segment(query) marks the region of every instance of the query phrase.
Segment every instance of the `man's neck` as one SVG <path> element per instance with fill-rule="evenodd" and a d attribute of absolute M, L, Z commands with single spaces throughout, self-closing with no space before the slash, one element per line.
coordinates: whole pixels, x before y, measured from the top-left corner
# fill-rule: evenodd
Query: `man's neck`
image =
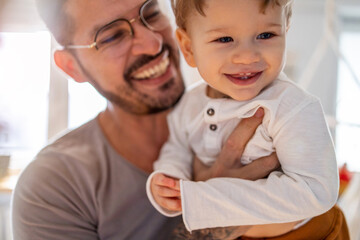
<path fill-rule="evenodd" d="M 114 149 L 127 160 L 144 171 L 150 173 L 153 169 L 153 162 L 158 158 L 159 152 L 162 146 L 168 138 L 168 130 L 166 118 L 168 111 L 156 114 L 148 115 L 136 115 L 128 113 L 116 107 L 112 108 L 108 107 L 102 114 L 101 112 L 99 119 L 100 125 L 106 137 Z"/>

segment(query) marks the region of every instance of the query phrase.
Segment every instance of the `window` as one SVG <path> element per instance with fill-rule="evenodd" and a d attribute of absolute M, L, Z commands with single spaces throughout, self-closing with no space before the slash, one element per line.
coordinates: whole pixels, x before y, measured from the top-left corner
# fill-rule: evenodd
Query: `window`
<path fill-rule="evenodd" d="M 68 87 L 69 87 L 69 116 L 68 125 L 70 129 L 77 127 L 82 124 L 93 118 L 101 111 L 105 108 L 106 104 L 106 100 L 88 83 L 82 83 L 80 84 L 70 79 Z"/>
<path fill-rule="evenodd" d="M 15 158 L 16 154 L 20 159 L 23 154 L 27 155 L 25 161 L 30 161 L 29 156 L 33 155 L 47 142 L 48 112 L 48 96 L 49 82 L 51 38 L 49 32 L 32 32 L 30 33 L 0 33 L 1 40 L 0 45 L 0 154 L 10 154 Z M 19 162 L 11 160 L 11 164 L 18 164 Z M 27 164 L 22 161 L 21 164 Z"/>
<path fill-rule="evenodd" d="M 354 78 L 348 68 L 343 61 L 340 60 L 339 65 L 338 85 L 337 92 L 337 113 L 336 142 L 337 157 L 340 164 L 346 163 L 350 171 L 360 171 L 360 113 L 359 109 L 360 97 L 360 82 Z M 340 41 L 340 46 L 341 50 L 358 79 L 360 78 L 360 54 L 360 31 L 346 31 L 341 34 Z"/>

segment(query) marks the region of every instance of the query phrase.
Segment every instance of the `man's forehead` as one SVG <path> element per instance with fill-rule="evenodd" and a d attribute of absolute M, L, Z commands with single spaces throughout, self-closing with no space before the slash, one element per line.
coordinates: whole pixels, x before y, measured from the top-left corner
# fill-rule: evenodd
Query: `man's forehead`
<path fill-rule="evenodd" d="M 145 0 L 83 0 L 78 0 L 74 1 L 67 1 L 67 10 L 74 19 L 77 27 L 83 29 L 81 30 L 86 31 L 92 36 L 94 36 L 96 31 L 101 27 L 106 24 L 118 18 L 131 18 L 137 15 L 140 7 L 145 1 Z"/>
<path fill-rule="evenodd" d="M 97 15 L 108 16 L 110 15 L 125 16 L 134 11 L 138 10 L 141 5 L 146 1 L 144 0 L 90 0 L 92 1 L 86 0 L 78 0 L 74 1 L 67 1 L 68 5 L 68 10 L 75 13 L 79 15 L 87 15 L 92 16 Z"/>

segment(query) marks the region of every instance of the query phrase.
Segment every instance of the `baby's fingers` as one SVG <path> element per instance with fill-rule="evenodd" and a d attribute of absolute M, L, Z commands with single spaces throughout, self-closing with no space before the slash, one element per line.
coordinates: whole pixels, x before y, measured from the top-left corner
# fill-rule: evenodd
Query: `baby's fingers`
<path fill-rule="evenodd" d="M 180 185 L 179 180 L 169 177 L 168 177 L 163 174 L 160 173 L 155 175 L 154 176 L 152 180 L 155 185 L 171 188 L 175 190 L 180 191 Z"/>
<path fill-rule="evenodd" d="M 169 188 L 161 186 L 156 185 L 154 186 L 153 187 L 153 192 L 156 192 L 158 196 L 163 197 L 179 197 L 181 196 L 180 191 L 179 191 Z"/>
<path fill-rule="evenodd" d="M 182 211 L 181 202 L 182 201 L 178 198 L 172 198 L 158 197 L 157 199 L 157 203 L 162 207 L 170 211 Z"/>

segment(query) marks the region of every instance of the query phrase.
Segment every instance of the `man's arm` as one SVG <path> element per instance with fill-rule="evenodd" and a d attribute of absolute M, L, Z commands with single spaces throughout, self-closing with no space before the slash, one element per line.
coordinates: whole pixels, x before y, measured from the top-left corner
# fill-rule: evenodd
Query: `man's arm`
<path fill-rule="evenodd" d="M 242 177 L 246 178 L 241 174 L 245 173 L 239 169 L 243 169 L 239 160 L 240 159 L 248 141 L 249 141 L 254 134 L 257 128 L 261 124 L 264 114 L 264 110 L 261 108 L 259 108 L 253 117 L 242 119 L 241 121 L 231 134 L 225 143 L 218 157 L 212 166 L 208 167 L 201 162 L 196 156 L 193 163 L 193 179 L 196 181 L 204 181 L 216 177 Z M 256 172 L 256 170 L 260 171 L 260 169 L 254 168 L 255 172 L 254 173 L 255 177 L 250 175 L 246 176 L 255 179 L 259 179 L 256 177 L 260 175 L 262 176 L 265 174 L 261 172 Z M 267 163 L 276 162 L 278 161 L 273 161 L 275 157 L 265 157 L 261 162 Z M 228 171 L 232 169 L 235 171 Z M 265 170 L 268 172 L 269 168 Z"/>
<path fill-rule="evenodd" d="M 194 181 L 205 181 L 212 178 L 217 177 L 224 177 L 239 178 L 249 180 L 256 180 L 267 177 L 271 172 L 279 168 L 280 168 L 280 164 L 276 155 L 276 153 L 272 153 L 271 155 L 258 159 L 254 161 L 249 164 L 237 167 L 228 168 L 224 168 L 220 171 L 216 171 L 216 174 L 213 173 L 212 169 L 204 164 L 195 156 L 193 167 L 194 165 Z"/>
<path fill-rule="evenodd" d="M 242 119 L 241 121 L 226 141 L 222 150 L 214 164 L 210 168 L 203 164 L 196 156 L 193 163 L 193 180 L 198 181 L 205 181 L 211 178 L 220 177 L 228 177 L 245 179 L 250 180 L 257 180 L 266 177 L 273 171 L 280 167 L 279 162 L 275 153 L 265 157 L 263 157 L 245 166 L 241 165 L 239 160 L 242 155 L 247 143 L 254 134 L 258 126 L 261 124 L 264 113 L 264 109 L 259 108 L 254 117 Z"/>

